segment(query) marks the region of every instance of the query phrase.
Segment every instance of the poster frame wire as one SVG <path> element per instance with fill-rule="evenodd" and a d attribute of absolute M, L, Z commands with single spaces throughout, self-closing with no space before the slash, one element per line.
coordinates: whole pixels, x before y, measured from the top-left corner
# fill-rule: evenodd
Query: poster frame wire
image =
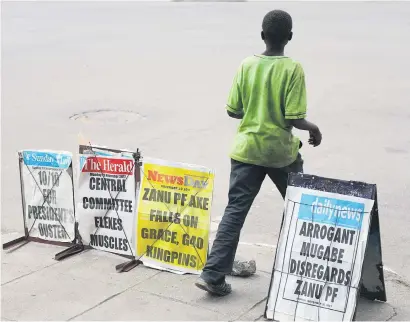
<path fill-rule="evenodd" d="M 24 230 L 24 235 L 3 244 L 3 250 L 7 250 L 10 254 L 11 253 L 17 250 L 30 242 L 34 242 L 58 246 L 67 247 L 71 248 L 71 247 L 75 242 L 75 238 L 70 242 L 63 242 L 46 240 L 36 237 L 29 236 L 32 228 L 33 228 L 35 223 L 37 219 L 34 220 L 32 227 L 28 229 L 26 218 L 26 202 L 24 190 L 23 170 L 24 162 L 22 155 L 24 150 L 18 152 L 19 171 L 20 183 L 21 199 L 23 220 Z M 71 182 L 71 188 L 73 192 L 73 206 L 74 228 L 75 234 L 77 228 L 75 224 L 76 220 L 74 197 L 73 174 L 72 170 L 73 164 L 73 159 L 71 156 L 71 163 L 67 168 L 60 171 L 58 178 L 53 184 L 52 189 L 60 178 L 63 173 L 71 168 L 71 172 L 70 176 Z M 50 194 L 50 191 L 46 198 L 40 190 L 43 200 L 43 206 L 46 202 L 50 205 L 47 200 Z M 40 186 L 27 165 L 26 166 L 35 182 L 36 186 Z M 32 150 L 46 153 L 50 153 L 50 151 L 46 150 Z M 56 217 L 63 228 L 65 232 L 66 230 L 57 215 Z M 54 209 L 51 207 L 54 215 L 56 214 Z"/>
<path fill-rule="evenodd" d="M 154 245 L 161 239 L 164 234 L 171 226 L 175 222 L 170 222 L 166 228 L 162 232 L 154 241 L 150 246 L 152 247 Z M 143 176 L 151 186 L 154 189 L 156 189 L 152 183 L 148 178 L 143 169 L 143 161 L 140 166 L 140 170 Z M 196 246 L 194 245 L 190 245 L 193 246 L 202 264 L 206 263 L 207 258 L 203 261 L 200 255 Z M 146 251 L 136 259 L 137 261 L 143 264 L 142 258 L 146 255 L 147 251 Z M 182 208 L 177 208 L 177 211 L 182 214 L 182 212 L 188 207 L 188 203 Z M 213 171 L 208 171 L 208 176 L 205 182 L 207 183 L 209 181 L 209 177 L 213 174 Z M 209 245 L 210 237 L 208 234 L 208 248 L 206 257 L 210 254 L 209 253 Z M 200 191 L 205 188 L 199 188 L 193 196 L 197 196 Z M 171 211 L 168 205 L 164 202 L 161 202 L 164 204 L 168 211 L 172 212 Z M 186 235 L 187 233 L 181 222 L 179 224 Z M 165 268 L 157 267 L 157 269 L 163 269 L 161 270 L 172 271 Z M 136 222 L 138 222 L 138 209 L 137 207 Z M 209 215 L 209 226 L 210 228 L 211 217 Z M 117 267 L 121 267 L 121 265 L 126 265 L 127 263 L 117 265 Z M 154 160 L 154 159 L 150 161 L 159 161 L 163 162 L 163 160 Z M 212 202 L 213 200 L 213 190 L 212 192 Z M 178 269 L 174 271 L 179 272 Z M 140 199 L 138 195 L 138 201 Z M 140 182 L 142 183 L 142 178 Z M 137 247 L 136 252 L 137 254 Z M 139 202 L 138 205 L 139 208 Z M 170 165 L 173 166 L 175 165 Z M 191 166 L 193 165 L 188 165 Z M 140 192 L 141 194 L 141 189 Z"/>
<path fill-rule="evenodd" d="M 97 158 L 97 155 L 94 149 L 104 150 L 104 151 L 116 153 L 131 153 L 134 161 L 133 167 L 134 175 L 127 175 L 126 180 L 128 180 L 130 176 L 134 177 L 135 183 L 136 184 L 135 189 L 136 191 L 137 185 L 136 168 L 142 159 L 141 152 L 138 148 L 136 151 L 114 149 L 98 146 L 92 145 L 90 141 L 88 145 L 79 145 L 79 154 L 83 154 L 86 149 L 92 152 L 92 158 Z M 76 239 L 77 243 L 68 249 L 55 255 L 56 257 L 65 258 L 81 252 L 93 250 L 94 248 L 89 245 L 84 244 L 81 235 L 77 229 L 78 235 Z M 131 244 L 123 228 L 123 231 L 130 249 L 132 255 L 128 255 L 120 254 L 108 251 L 106 252 L 122 257 L 129 259 L 126 263 L 120 264 L 120 267 L 116 266 L 116 271 L 120 273 L 121 272 L 127 272 L 140 264 L 135 258 L 134 253 L 133 255 Z M 97 161 L 98 166 L 99 170 L 103 176 L 103 180 L 106 181 L 106 177 L 102 172 L 99 162 Z M 102 218 L 104 219 L 111 210 L 109 209 Z M 120 190 L 115 197 L 117 200 Z M 95 235 L 99 228 L 93 233 Z M 109 192 L 111 198 L 112 198 L 110 190 Z M 119 216 L 117 210 L 116 212 L 117 216 Z M 77 228 L 79 224 L 77 221 Z"/>

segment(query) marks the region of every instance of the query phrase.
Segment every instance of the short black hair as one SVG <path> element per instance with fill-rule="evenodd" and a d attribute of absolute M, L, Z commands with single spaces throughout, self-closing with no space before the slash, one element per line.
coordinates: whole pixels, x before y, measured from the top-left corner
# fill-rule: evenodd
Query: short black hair
<path fill-rule="evenodd" d="M 288 40 L 289 36 L 292 31 L 292 19 L 290 15 L 286 12 L 281 10 L 274 10 L 267 13 L 264 18 L 262 24 L 262 30 L 265 36 L 265 40 L 271 43 L 276 44 L 280 44 L 287 40 Z"/>

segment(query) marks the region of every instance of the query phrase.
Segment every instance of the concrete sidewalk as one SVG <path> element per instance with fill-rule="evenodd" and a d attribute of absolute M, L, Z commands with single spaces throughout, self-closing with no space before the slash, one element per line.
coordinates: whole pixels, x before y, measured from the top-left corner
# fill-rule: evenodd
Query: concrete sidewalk
<path fill-rule="evenodd" d="M 257 260 L 257 274 L 248 278 L 229 278 L 232 283 L 234 290 L 231 295 L 223 298 L 212 297 L 192 285 L 198 277 L 191 275 L 177 275 L 140 266 L 127 273 L 116 273 L 115 266 L 125 260 L 115 255 L 94 250 L 90 250 L 59 262 L 53 259 L 54 254 L 60 251 L 61 247 L 35 243 L 30 243 L 12 252 L 2 252 L 2 320 L 164 320 L 200 320 L 249 321 L 264 320 L 263 316 L 270 279 L 270 274 L 275 248 L 255 245 L 239 245 L 238 257 L 251 257 Z M 410 284 L 391 272 L 386 271 L 388 303 L 370 302 L 361 298 L 356 320 L 372 320 L 380 321 L 409 319 L 410 313 Z M 3 242 L 16 236 L 5 235 Z"/>

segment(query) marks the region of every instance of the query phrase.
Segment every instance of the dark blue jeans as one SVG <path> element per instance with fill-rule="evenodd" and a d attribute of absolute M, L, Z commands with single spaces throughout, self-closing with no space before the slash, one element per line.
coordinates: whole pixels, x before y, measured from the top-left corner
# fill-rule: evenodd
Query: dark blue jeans
<path fill-rule="evenodd" d="M 257 195 L 267 174 L 277 187 L 283 198 L 285 197 L 287 186 L 288 174 L 292 172 L 296 173 L 303 172 L 303 160 L 299 153 L 296 161 L 284 168 L 272 168 L 242 163 L 231 159 L 231 168 L 229 194 L 229 201 L 221 221 L 208 259 L 201 276 L 207 283 L 214 284 L 222 283 L 227 275 L 231 274 L 234 259 L 239 241 L 240 233 L 247 215 L 254 200 Z"/>

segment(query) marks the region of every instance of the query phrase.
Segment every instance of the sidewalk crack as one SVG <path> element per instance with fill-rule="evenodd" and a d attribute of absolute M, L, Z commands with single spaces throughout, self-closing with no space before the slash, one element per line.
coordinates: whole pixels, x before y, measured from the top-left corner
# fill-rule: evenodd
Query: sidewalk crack
<path fill-rule="evenodd" d="M 40 269 L 32 271 L 28 273 L 22 275 L 13 279 L 2 284 L 0 285 L 3 286 L 4 286 L 11 283 L 21 279 L 28 276 L 36 273 L 53 266 L 61 262 L 56 262 L 51 264 L 40 268 Z"/>
<path fill-rule="evenodd" d="M 85 310 L 74 316 L 68 319 L 67 321 L 71 321 L 76 318 L 92 310 L 105 303 L 122 294 L 126 292 L 136 286 L 147 281 L 161 273 L 163 272 L 161 271 L 157 273 L 144 280 L 137 282 L 139 283 L 134 284 L 123 290 L 110 296 L 103 300 L 98 303 L 90 308 Z"/>
<path fill-rule="evenodd" d="M 214 313 L 221 314 L 223 314 L 222 313 L 216 310 L 211 309 L 198 305 L 181 300 L 163 295 L 158 294 L 147 291 L 139 290 L 139 292 L 152 295 L 160 298 L 169 300 L 175 302 L 191 306 L 197 308 L 205 309 L 206 310 Z"/>
<path fill-rule="evenodd" d="M 399 314 L 398 313 L 395 307 L 390 304 L 386 303 L 388 305 L 392 308 L 393 312 L 393 314 L 385 321 L 390 321 L 395 317 Z"/>
<path fill-rule="evenodd" d="M 250 308 L 245 312 L 241 314 L 236 318 L 232 320 L 230 320 L 230 322 L 233 321 L 237 321 L 241 318 L 247 314 L 253 309 L 260 304 L 267 300 L 268 296 L 265 297 L 259 301 L 257 302 Z M 259 320 L 263 315 L 262 313 L 262 316 L 258 317 L 255 321 Z"/>

